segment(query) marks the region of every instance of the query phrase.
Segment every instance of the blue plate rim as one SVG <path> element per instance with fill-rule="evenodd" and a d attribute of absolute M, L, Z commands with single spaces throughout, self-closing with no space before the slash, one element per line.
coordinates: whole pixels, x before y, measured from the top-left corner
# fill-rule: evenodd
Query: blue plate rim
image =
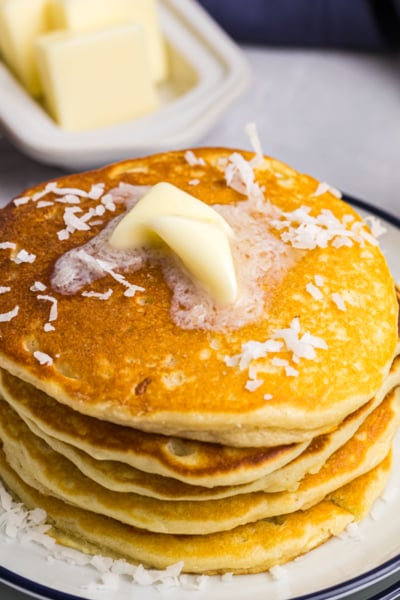
<path fill-rule="evenodd" d="M 314 592 L 292 598 L 292 600 L 333 600 L 347 597 L 351 594 L 365 589 L 400 571 L 400 547 L 399 554 L 367 572 L 330 587 Z M 87 600 L 83 597 L 58 590 L 27 578 L 12 571 L 0 565 L 0 581 L 9 586 L 22 592 L 27 592 L 48 600 Z M 354 207 L 362 209 L 384 220 L 400 230 L 400 217 L 370 203 L 347 194 L 343 192 L 342 199 Z M 388 600 L 397 598 L 399 587 L 395 584 L 372 598 L 371 600 Z"/>

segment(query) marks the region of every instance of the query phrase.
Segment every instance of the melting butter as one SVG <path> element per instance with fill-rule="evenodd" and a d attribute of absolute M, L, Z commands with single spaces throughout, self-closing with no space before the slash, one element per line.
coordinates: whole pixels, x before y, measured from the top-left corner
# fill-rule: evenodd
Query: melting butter
<path fill-rule="evenodd" d="M 179 257 L 191 276 L 219 303 L 234 303 L 238 294 L 238 286 L 230 243 L 233 231 L 223 217 L 212 208 L 196 198 L 171 184 L 163 182 L 152 187 L 118 224 L 110 236 L 109 243 L 112 247 L 123 249 L 166 245 Z"/>

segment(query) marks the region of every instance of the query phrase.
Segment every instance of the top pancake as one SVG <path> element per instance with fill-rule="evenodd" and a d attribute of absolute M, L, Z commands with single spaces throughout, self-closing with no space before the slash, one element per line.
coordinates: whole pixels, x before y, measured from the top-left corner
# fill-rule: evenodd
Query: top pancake
<path fill-rule="evenodd" d="M 67 251 L 84 244 L 103 229 L 105 224 L 126 208 L 117 202 L 115 212 L 108 211 L 87 230 L 79 230 L 60 242 L 57 233 L 64 229 L 65 204 L 51 191 L 39 199 L 9 204 L 1 213 L 0 243 L 16 244 L 15 249 L 0 245 L 1 285 L 11 289 L 0 295 L 0 315 L 9 314 L 0 321 L 0 366 L 82 413 L 143 430 L 241 446 L 273 445 L 304 440 L 333 427 L 373 396 L 388 372 L 395 350 L 397 335 L 397 306 L 392 279 L 380 248 L 367 238 L 339 248 L 331 245 L 297 252 L 295 261 L 277 279 L 261 281 L 267 299 L 262 317 L 243 326 L 216 330 L 180 328 L 171 318 L 171 292 L 158 265 L 152 265 L 135 272 L 124 272 L 128 281 L 145 289 L 131 297 L 124 296 L 125 287 L 108 275 L 83 289 L 114 292 L 107 300 L 59 293 L 52 290 L 51 279 L 56 261 Z M 104 193 L 123 183 L 148 186 L 166 180 L 209 204 L 232 205 L 246 201 L 246 197 L 226 185 L 219 159 L 231 156 L 232 149 L 198 149 L 195 155 L 204 159 L 205 165 L 190 165 L 181 151 L 123 162 L 97 171 L 64 177 L 56 186 L 90 191 L 92 184 L 104 183 Z M 315 195 L 319 182 L 267 157 L 254 172 L 272 205 L 287 213 L 306 205 L 315 217 L 327 208 L 350 229 L 361 218 L 347 205 L 328 192 Z M 315 358 L 302 358 L 294 364 L 292 352 L 284 349 L 253 361 L 264 384 L 252 392 L 246 389 L 251 364 L 227 366 L 225 358 L 240 355 L 243 343 L 272 339 L 277 330 L 288 329 L 298 319 L 300 337 L 308 332 L 324 342 L 325 347 L 315 348 Z M 315 276 L 323 277 L 322 299 L 316 299 L 305 287 L 315 283 Z M 101 203 L 101 199 L 79 198 L 82 214 Z M 289 376 L 272 358 L 285 359 L 299 374 Z M 18 262 L 20 249 L 34 255 L 34 262 Z M 55 298 L 57 302 L 57 317 L 45 328 Z M 43 184 L 23 194 L 30 198 L 45 189 Z M 332 293 L 346 300 L 343 311 L 333 300 Z M 29 289 L 39 280 L 47 289 L 40 292 Z M 282 231 L 274 227 L 269 231 L 280 241 Z M 50 364 L 39 364 L 45 354 Z M 201 182 L 195 186 L 188 183 L 195 178 Z M 293 250 L 287 242 L 287 254 Z M 252 155 L 241 153 L 248 160 Z"/>

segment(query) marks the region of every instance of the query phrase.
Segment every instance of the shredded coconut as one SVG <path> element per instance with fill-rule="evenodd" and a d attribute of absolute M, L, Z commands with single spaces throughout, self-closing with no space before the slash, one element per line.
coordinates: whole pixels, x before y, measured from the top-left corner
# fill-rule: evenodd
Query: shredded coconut
<path fill-rule="evenodd" d="M 102 292 L 90 291 L 86 291 L 82 292 L 82 296 L 87 297 L 96 298 L 102 300 L 106 300 L 110 298 L 113 293 L 113 291 L 110 287 L 106 292 L 100 293 Z"/>
<path fill-rule="evenodd" d="M 112 193 L 102 194 L 104 190 L 104 184 L 98 184 L 97 188 L 93 185 L 89 193 L 83 192 L 91 199 L 101 201 L 96 205 L 91 207 L 85 214 L 80 206 L 67 206 L 64 212 L 63 219 L 66 226 L 65 228 L 57 232 L 58 239 L 61 241 L 69 239 L 70 235 L 78 231 L 88 231 L 93 225 L 101 223 L 97 218 L 103 216 L 106 211 L 114 212 L 117 208 Z M 80 203 L 80 198 L 76 195 L 71 194 L 73 193 L 66 193 L 64 197 L 59 199 L 59 201 L 71 204 L 75 204 Z M 66 189 L 70 192 L 76 191 Z"/>
<path fill-rule="evenodd" d="M 302 358 L 312 360 L 316 358 L 316 349 L 327 349 L 327 345 L 324 339 L 313 335 L 308 331 L 301 335 L 300 321 L 298 317 L 291 320 L 289 328 L 276 329 L 272 333 L 271 338 L 264 342 L 254 341 L 246 342 L 242 344 L 242 353 L 232 356 L 225 356 L 224 361 L 227 366 L 232 367 L 238 366 L 241 371 L 249 369 L 250 379 L 255 379 L 253 366 L 251 363 L 257 359 L 264 358 L 270 353 L 279 353 L 285 350 L 291 353 L 291 359 L 293 363 L 299 363 Z M 278 356 L 271 356 L 271 365 L 284 368 L 287 376 L 294 377 L 298 375 L 299 371 L 290 364 L 288 360 Z M 246 388 L 249 382 L 245 383 Z"/>
<path fill-rule="evenodd" d="M 77 205 L 75 204 L 80 204 L 80 198 L 76 195 L 74 194 L 68 193 L 56 199 L 56 202 L 64 204 L 72 204 Z"/>
<path fill-rule="evenodd" d="M 377 521 L 381 520 L 387 510 L 387 503 L 380 498 L 375 501 L 369 513 L 369 516 L 372 520 Z"/>
<path fill-rule="evenodd" d="M 200 181 L 199 179 L 193 179 L 189 181 L 188 184 L 192 186 L 196 186 L 199 185 Z"/>
<path fill-rule="evenodd" d="M 10 539 L 21 541 L 34 541 L 48 548 L 52 547 L 55 543 L 53 539 L 45 534 L 51 526 L 45 523 L 47 515 L 42 509 L 27 510 L 22 503 L 16 503 L 0 481 L 0 530 Z"/>
<path fill-rule="evenodd" d="M 106 208 L 104 204 L 103 203 L 98 205 L 94 208 L 94 211 L 95 215 L 99 217 L 104 215 L 106 211 Z M 115 209 L 115 204 L 114 207 Z"/>
<path fill-rule="evenodd" d="M 205 166 L 206 164 L 205 160 L 203 158 L 199 157 L 196 156 L 193 151 L 189 150 L 185 152 L 184 157 L 187 162 L 190 166 Z"/>
<path fill-rule="evenodd" d="M 103 195 L 104 191 L 105 184 L 103 183 L 95 183 L 97 184 L 92 184 L 91 188 L 88 194 L 89 199 L 97 200 Z"/>
<path fill-rule="evenodd" d="M 16 249 L 16 245 L 15 243 L 6 241 L 7 242 L 1 242 L 0 245 L 0 250 L 11 249 Z"/>
<path fill-rule="evenodd" d="M 99 265 L 103 268 L 104 272 L 110 275 L 118 282 L 122 285 L 127 288 L 123 295 L 128 297 L 132 297 L 139 291 L 145 291 L 145 288 L 131 283 L 127 281 L 125 277 L 120 273 L 115 272 L 115 271 L 106 261 L 99 260 Z"/>
<path fill-rule="evenodd" d="M 3 294 L 8 292 L 11 291 L 11 287 L 7 286 L 0 286 L 0 294 Z"/>
<path fill-rule="evenodd" d="M 245 131 L 249 138 L 255 154 L 253 158 L 250 162 L 252 167 L 258 167 L 263 161 L 264 157 L 261 142 L 259 138 L 256 126 L 254 122 L 250 122 L 245 127 Z"/>
<path fill-rule="evenodd" d="M 253 392 L 259 388 L 264 382 L 263 380 L 259 379 L 250 379 L 246 382 L 245 387 L 245 389 L 251 392 Z"/>
<path fill-rule="evenodd" d="M 294 362 L 298 362 L 300 358 L 305 358 L 313 361 L 316 357 L 315 349 L 327 349 L 327 344 L 321 337 L 314 336 L 308 331 L 300 337 L 300 321 L 298 317 L 295 317 L 288 328 L 278 329 L 274 331 L 272 337 L 275 338 L 282 339 L 288 351 L 292 352 L 292 359 Z"/>
<path fill-rule="evenodd" d="M 35 281 L 33 285 L 30 287 L 30 291 L 35 292 L 41 292 L 46 290 L 46 285 L 39 281 Z"/>
<path fill-rule="evenodd" d="M 50 201 L 42 200 L 38 202 L 36 206 L 38 207 L 36 208 L 44 208 L 55 205 L 54 204 L 54 202 Z"/>
<path fill-rule="evenodd" d="M 45 353 L 40 351 L 35 351 L 33 354 L 34 358 L 42 365 L 50 366 L 54 363 L 52 357 Z"/>
<path fill-rule="evenodd" d="M 317 187 L 316 191 L 311 195 L 315 197 L 316 197 L 326 193 L 327 192 L 328 192 L 337 197 L 340 198 L 342 197 L 342 193 L 337 189 L 329 185 L 328 183 L 324 182 L 320 182 Z"/>
<path fill-rule="evenodd" d="M 315 275 L 314 277 L 315 285 L 319 287 L 322 287 L 324 285 L 324 281 L 325 281 L 324 277 L 320 275 Z"/>
<path fill-rule="evenodd" d="M 390 503 L 391 502 L 397 498 L 399 491 L 398 487 L 394 484 L 394 479 L 392 478 L 387 486 L 384 491 L 381 497 L 382 501 Z"/>
<path fill-rule="evenodd" d="M 30 253 L 23 249 L 21 249 L 15 256 L 12 260 L 17 264 L 26 263 L 33 263 L 36 259 L 36 255 L 32 253 Z"/>
<path fill-rule="evenodd" d="M 31 199 L 31 197 L 29 196 L 22 196 L 24 197 L 19 197 L 14 199 L 13 202 L 15 206 L 20 206 L 28 203 Z"/>
<path fill-rule="evenodd" d="M 181 583 L 183 584 L 186 589 L 193 590 L 203 590 L 209 580 L 209 576 L 203 575 L 192 577 L 183 574 L 180 578 Z"/>
<path fill-rule="evenodd" d="M 268 393 L 266 394 L 264 394 L 263 399 L 266 401 L 271 400 L 273 398 L 272 394 Z"/>
<path fill-rule="evenodd" d="M 292 366 L 290 365 L 289 365 L 285 367 L 285 371 L 286 375 L 290 377 L 290 376 L 295 377 L 299 375 L 299 371 Z"/>
<path fill-rule="evenodd" d="M 31 198 L 32 201 L 37 202 L 37 201 L 51 192 L 54 192 L 57 187 L 57 183 L 55 182 L 50 182 L 48 183 L 47 183 L 44 189 L 34 194 Z"/>
<path fill-rule="evenodd" d="M 64 229 L 57 232 L 57 236 L 60 241 L 63 241 L 68 239 L 69 237 L 69 233 L 67 229 Z"/>
<path fill-rule="evenodd" d="M 52 305 L 51 305 L 49 317 L 48 321 L 51 322 L 57 319 L 58 313 L 58 303 L 56 298 L 52 296 L 48 295 L 44 295 L 38 294 L 37 297 L 38 300 L 44 300 L 50 302 L 51 302 Z"/>
<path fill-rule="evenodd" d="M 313 298 L 317 300 L 321 300 L 323 297 L 323 295 L 321 291 L 317 286 L 310 282 L 306 285 L 306 290 Z"/>
<path fill-rule="evenodd" d="M 273 579 L 278 580 L 282 578 L 287 576 L 287 569 L 279 565 L 277 565 L 270 568 L 269 571 Z"/>
<path fill-rule="evenodd" d="M 251 163 L 245 160 L 243 156 L 237 152 L 236 152 L 229 156 L 227 165 L 224 170 L 225 179 L 228 186 L 252 200 L 255 205 L 261 207 L 265 210 L 266 201 L 262 190 L 259 185 L 255 180 L 254 172 Z"/>
<path fill-rule="evenodd" d="M 289 365 L 288 360 L 279 358 L 280 357 L 274 357 L 273 359 L 272 357 L 271 364 L 274 366 L 281 367 L 285 367 Z"/>
<path fill-rule="evenodd" d="M 331 245 L 336 248 L 344 246 L 352 246 L 355 242 L 364 247 L 366 241 L 374 245 L 378 245 L 375 237 L 366 230 L 364 222 L 354 222 L 349 229 L 347 226 L 347 221 L 344 217 L 340 220 L 328 209 L 322 209 L 320 213 L 315 217 L 310 214 L 311 208 L 307 206 L 303 206 L 291 212 L 282 212 L 279 219 L 273 220 L 272 224 L 277 230 L 281 231 L 281 239 L 296 248 L 306 250 L 311 250 L 317 248 L 325 248 Z"/>
<path fill-rule="evenodd" d="M 357 522 L 352 522 L 347 526 L 345 531 L 348 535 L 349 537 L 353 539 L 358 540 L 362 539 L 362 535 L 360 529 L 360 528 Z"/>
<path fill-rule="evenodd" d="M 112 194 L 105 194 L 101 200 L 101 201 L 105 208 L 113 213 L 116 209 L 116 205 L 113 198 Z"/>
<path fill-rule="evenodd" d="M 226 365 L 231 367 L 238 366 L 241 371 L 247 369 L 251 361 L 265 357 L 270 352 L 279 352 L 283 345 L 283 343 L 271 339 L 264 342 L 254 341 L 246 342 L 242 344 L 242 350 L 240 354 L 231 357 L 227 356 L 223 358 Z"/>
<path fill-rule="evenodd" d="M 183 561 L 177 562 L 163 570 L 147 569 L 140 565 L 133 565 L 122 559 L 114 559 L 97 555 L 92 556 L 71 548 L 61 546 L 56 543 L 53 537 L 48 536 L 48 532 L 51 526 L 46 521 L 47 515 L 44 510 L 37 508 L 29 510 L 21 503 L 14 500 L 0 480 L 0 530 L 8 539 L 12 539 L 22 543 L 31 542 L 38 544 L 46 550 L 48 564 L 54 563 L 57 559 L 68 564 L 84 567 L 91 567 L 97 575 L 98 579 L 82 585 L 81 589 L 96 591 L 100 590 L 105 591 L 116 586 L 119 582 L 121 577 L 129 578 L 133 583 L 142 586 L 153 586 L 161 591 L 177 587 L 185 589 L 202 589 L 207 581 L 208 577 L 195 577 L 182 575 Z"/>
<path fill-rule="evenodd" d="M 54 188 L 51 189 L 52 192 L 57 195 L 62 196 L 70 196 L 68 195 L 76 196 L 84 198 L 88 198 L 88 192 L 85 191 L 79 188 L 67 188 L 69 187 L 58 188 L 57 183 Z"/>
<path fill-rule="evenodd" d="M 386 233 L 387 229 L 383 226 L 380 220 L 376 217 L 371 215 L 364 218 L 365 221 L 369 226 L 374 237 L 377 238 Z"/>
<path fill-rule="evenodd" d="M 333 301 L 336 305 L 338 309 L 342 311 L 346 311 L 347 310 L 346 307 L 345 302 L 343 298 L 339 293 L 335 292 L 331 294 L 331 297 Z"/>
<path fill-rule="evenodd" d="M 90 228 L 89 226 L 83 218 L 76 215 L 79 213 L 83 213 L 82 208 L 78 207 L 66 207 L 63 217 L 65 223 L 67 227 L 67 230 L 70 234 L 76 230 L 89 230 Z"/>
<path fill-rule="evenodd" d="M 19 310 L 19 306 L 17 304 L 13 309 L 9 311 L 4 313 L 0 313 L 0 322 L 8 322 L 10 321 L 18 315 Z"/>

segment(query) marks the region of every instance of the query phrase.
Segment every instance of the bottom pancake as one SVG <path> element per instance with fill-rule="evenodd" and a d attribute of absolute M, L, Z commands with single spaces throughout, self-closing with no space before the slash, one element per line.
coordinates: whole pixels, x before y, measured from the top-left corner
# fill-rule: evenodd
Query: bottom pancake
<path fill-rule="evenodd" d="M 214 574 L 228 572 L 239 574 L 263 572 L 276 565 L 283 564 L 316 547 L 331 537 L 342 532 L 350 523 L 364 518 L 373 503 L 381 494 L 390 473 L 391 457 L 390 453 L 377 467 L 338 490 L 310 509 L 238 527 L 229 531 L 205 535 L 172 535 L 148 532 L 64 503 L 58 499 L 41 494 L 23 482 L 9 466 L 2 450 L 0 456 L 0 475 L 8 489 L 29 508 L 40 507 L 47 512 L 48 522 L 53 526 L 48 533 L 62 544 L 92 554 L 101 554 L 161 569 L 180 561 L 184 562 L 183 572 Z"/>

